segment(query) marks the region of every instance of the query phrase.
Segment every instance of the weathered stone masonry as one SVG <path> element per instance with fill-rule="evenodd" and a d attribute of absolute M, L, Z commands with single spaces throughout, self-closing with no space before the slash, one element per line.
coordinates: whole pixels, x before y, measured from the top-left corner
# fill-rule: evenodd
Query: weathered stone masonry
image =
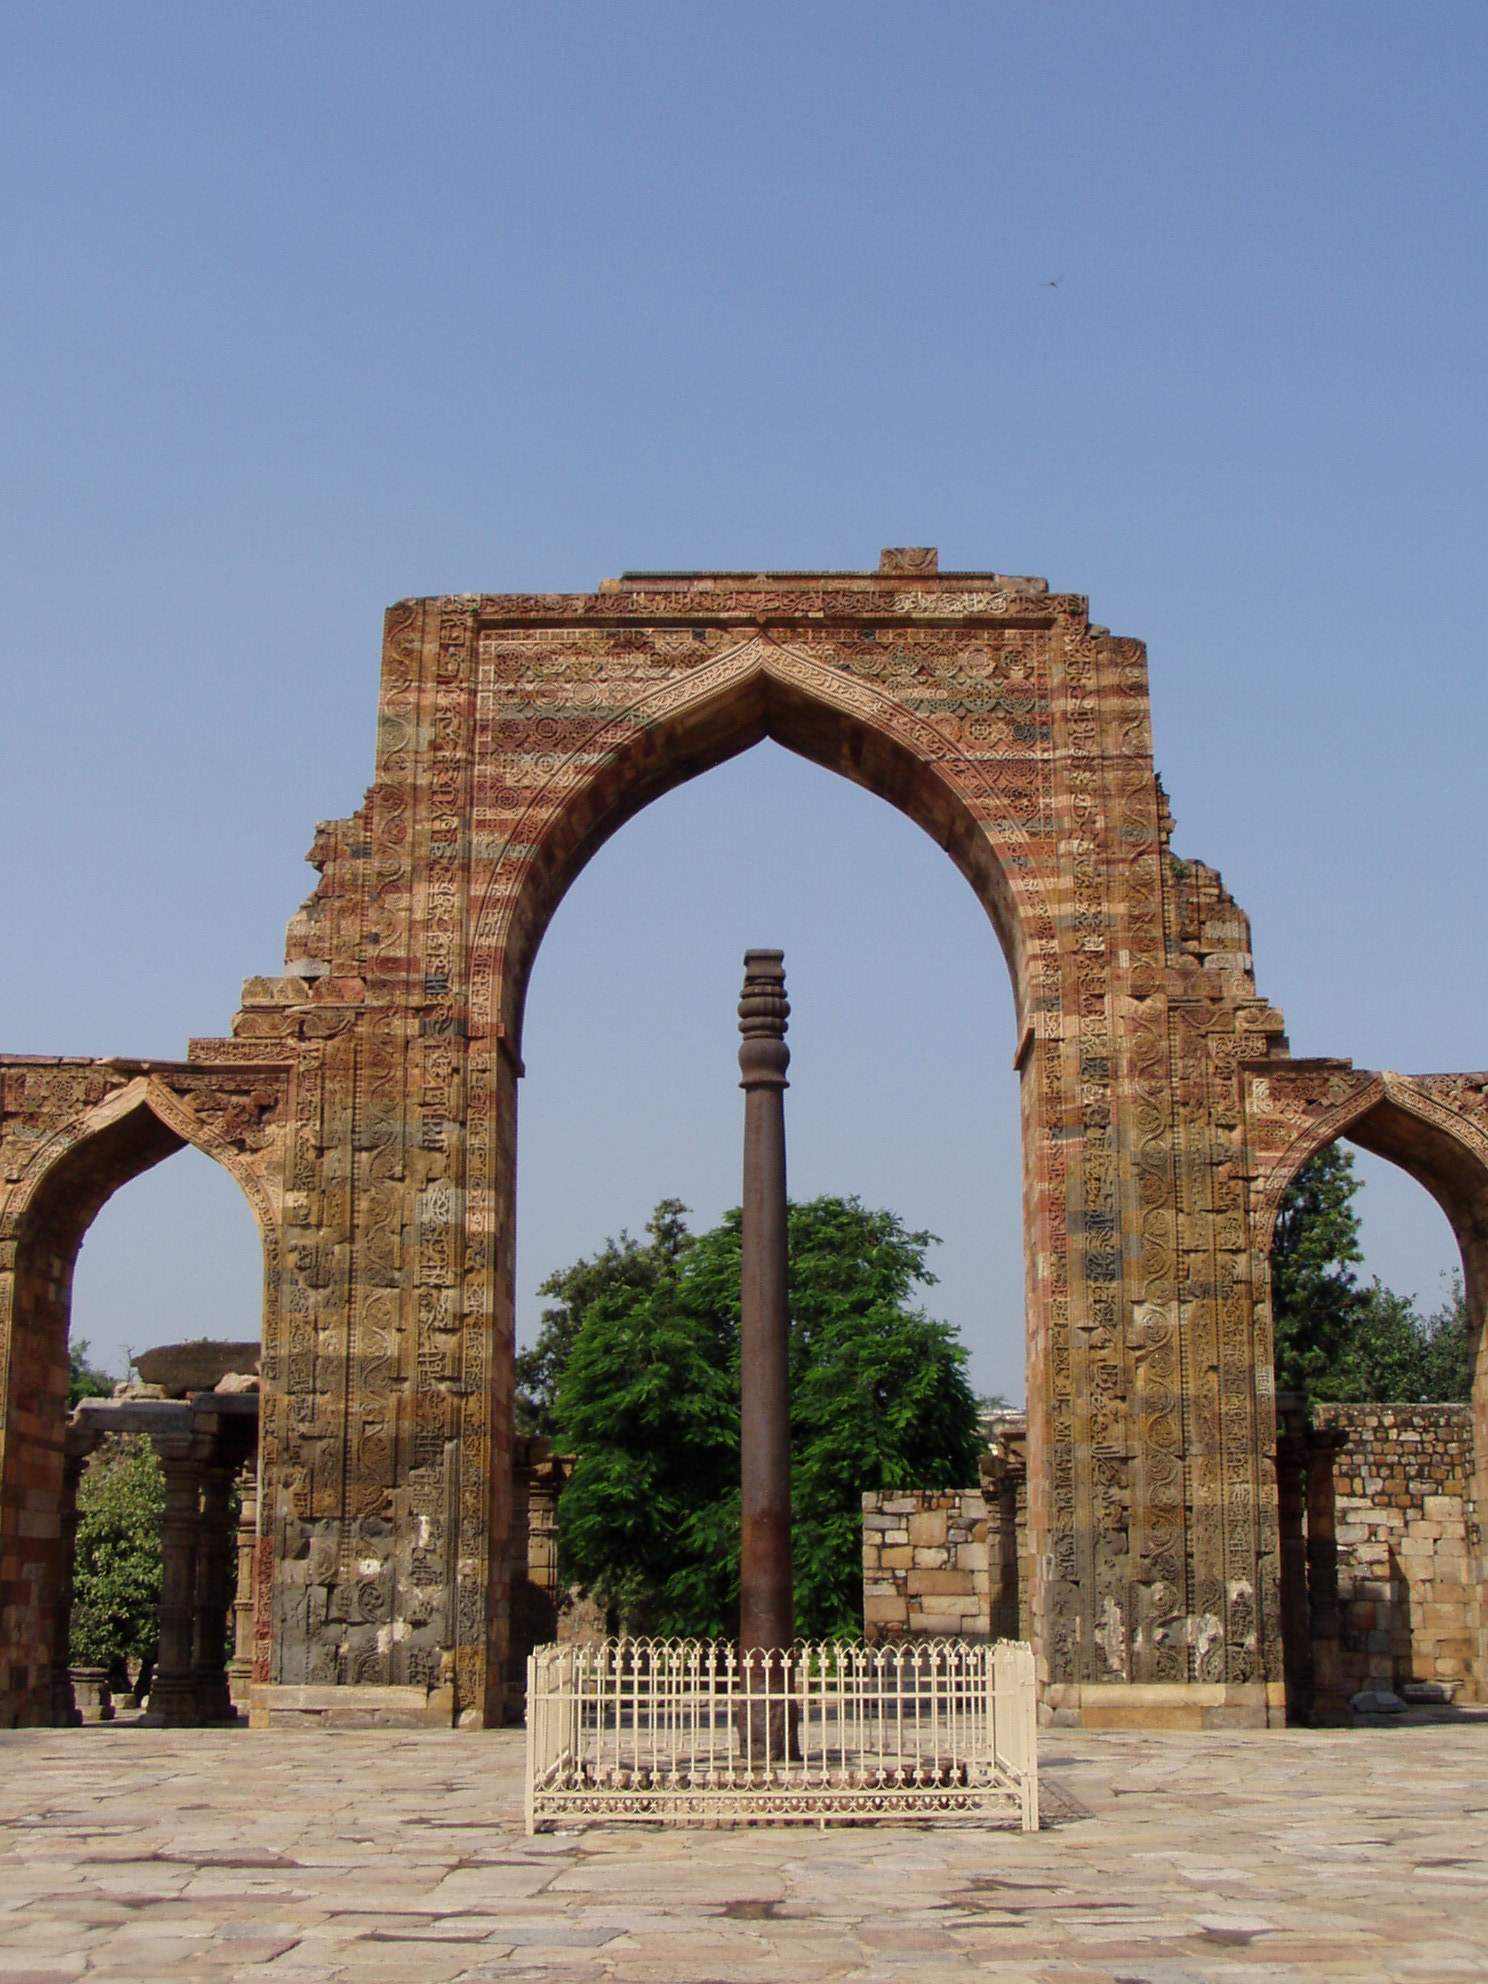
<path fill-rule="evenodd" d="M 1340 1620 L 1340 1683 L 1343 1694 L 1437 1683 L 1448 1694 L 1459 1694 L 1469 1679 L 1476 1599 L 1468 1576 L 1472 1547 L 1481 1548 L 1481 1538 L 1469 1538 L 1470 1408 L 1458 1405 L 1324 1405 L 1315 1409 L 1314 1421 L 1342 1436 L 1333 1464 Z"/>
<path fill-rule="evenodd" d="M 256 1701 L 271 1715 L 276 1689 L 404 1688 L 442 1720 L 497 1718 L 508 1642 L 514 1206 L 522 1012 L 530 965 L 554 906 L 592 851 L 650 798 L 769 736 L 889 799 L 938 839 L 998 928 L 1014 985 L 1023 1126 L 1028 1309 L 1030 1618 L 1044 1681 L 1072 1715 L 1088 1690 L 1146 1684 L 1148 1708 L 1199 1687 L 1208 1713 L 1264 1719 L 1279 1703 L 1281 1672 L 1267 1251 L 1277 1192 L 1311 1149 L 1339 1132 L 1396 1146 L 1457 1222 L 1475 1318 L 1488 1259 L 1488 1077 L 1403 1080 L 1288 1059 L 1281 1014 L 1254 990 L 1247 922 L 1209 869 L 1172 860 L 1170 816 L 1153 770 L 1144 647 L 1090 624 L 1084 599 L 996 573 L 939 573 L 932 553 L 895 554 L 867 574 L 631 574 L 588 595 L 476 595 L 402 601 L 387 614 L 374 782 L 355 817 L 316 830 L 317 890 L 291 924 L 284 975 L 248 983 L 229 1039 L 193 1041 L 182 1064 L 0 1060 L 0 1716 L 43 1716 L 57 1563 L 65 1338 L 72 1263 L 85 1225 L 116 1186 L 190 1140 L 227 1163 L 251 1197 L 264 1235 L 266 1276 Z"/>

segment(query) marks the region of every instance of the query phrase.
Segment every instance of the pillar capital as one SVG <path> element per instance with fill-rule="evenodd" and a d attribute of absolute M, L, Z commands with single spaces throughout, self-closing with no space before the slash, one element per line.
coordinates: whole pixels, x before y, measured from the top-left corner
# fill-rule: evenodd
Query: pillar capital
<path fill-rule="evenodd" d="M 745 977 L 739 1008 L 739 1029 L 743 1038 L 739 1054 L 742 1088 L 786 1087 L 790 1053 L 784 1042 L 790 1010 L 784 987 L 783 951 L 754 949 L 744 953 Z"/>

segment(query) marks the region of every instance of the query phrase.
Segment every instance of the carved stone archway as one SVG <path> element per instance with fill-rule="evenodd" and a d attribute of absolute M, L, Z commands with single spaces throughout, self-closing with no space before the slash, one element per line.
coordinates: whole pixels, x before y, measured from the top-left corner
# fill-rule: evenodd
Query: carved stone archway
<path fill-rule="evenodd" d="M 4 1103 L 3 1171 L 0 1175 L 0 1636 L 0 1726 L 47 1719 L 58 1594 L 68 1574 L 59 1512 L 63 1472 L 72 1276 L 79 1246 L 91 1222 L 114 1191 L 190 1143 L 232 1173 L 253 1209 L 264 1246 L 266 1345 L 279 1307 L 282 1129 L 287 1119 L 288 1067 L 241 1064 L 228 1069 L 136 1062 L 49 1061 L 34 1057 L 0 1064 Z"/>
<path fill-rule="evenodd" d="M 386 615 L 375 780 L 356 815 L 317 828 L 318 889 L 290 924 L 283 976 L 248 981 L 230 1040 L 193 1042 L 190 1061 L 159 1079 L 198 1115 L 207 1091 L 240 1113 L 271 1090 L 250 1131 L 222 1136 L 261 1185 L 275 1225 L 265 1340 L 264 1521 L 257 1712 L 481 1720 L 497 1714 L 507 1653 L 517 1087 L 525 984 L 548 918 L 585 859 L 649 799 L 768 735 L 864 785 L 912 816 L 946 848 L 997 926 L 1014 984 L 1023 1133 L 1028 1322 L 1031 1614 L 1046 1712 L 1065 1720 L 1264 1723 L 1281 1717 L 1274 1411 L 1264 1260 L 1255 1242 L 1266 1128 L 1255 1082 L 1291 1070 L 1281 1014 L 1255 993 L 1248 922 L 1211 869 L 1172 856 L 1171 818 L 1152 764 L 1145 649 L 1090 623 L 1085 599 L 996 573 L 939 573 L 933 553 L 895 553 L 875 573 L 634 573 L 583 595 L 471 595 L 402 601 Z M 0 1059 L 0 1181 L 21 1185 L 40 1135 L 31 1086 L 102 1087 L 89 1108 L 144 1070 Z M 3 1241 L 0 1303 L 25 1282 L 14 1240 Z M 23 1636 L 6 1624 L 3 1657 L 24 1671 Z"/>
<path fill-rule="evenodd" d="M 1473 1373 L 1473 1473 L 1468 1492 L 1470 1558 L 1479 1605 L 1469 1669 L 1478 1700 L 1488 1699 L 1488 1557 L 1483 1534 L 1488 1511 L 1488 1358 L 1484 1354 L 1484 1324 L 1488 1314 L 1488 1076 L 1413 1076 L 1357 1070 L 1346 1060 L 1311 1060 L 1247 1071 L 1245 1096 L 1255 1280 L 1265 1299 L 1257 1303 L 1257 1334 L 1261 1355 L 1273 1355 L 1269 1255 L 1282 1196 L 1302 1165 L 1340 1136 L 1403 1168 L 1430 1192 L 1450 1223 L 1461 1253 Z"/>
<path fill-rule="evenodd" d="M 1058 935 L 1024 818 L 1010 808 L 995 771 L 960 748 L 952 729 L 916 717 L 876 684 L 857 681 L 766 631 L 757 630 L 707 664 L 667 681 L 633 683 L 636 701 L 613 715 L 533 789 L 483 888 L 470 949 L 471 1014 L 466 1097 L 469 1160 L 465 1218 L 479 1230 L 514 1233 L 516 1165 L 500 1155 L 514 1150 L 523 1009 L 531 966 L 551 916 L 580 868 L 623 823 L 660 794 L 768 737 L 851 779 L 897 806 L 932 835 L 964 873 L 998 933 L 1012 977 L 1026 1083 L 1025 1137 L 1048 1158 L 1033 1014 L 1058 1012 L 1062 1002 Z M 515 1323 L 514 1249 L 497 1249 L 492 1271 L 467 1278 L 465 1313 L 493 1315 L 495 1341 L 511 1342 Z M 1064 1272 L 1040 1277 L 1029 1259 L 1030 1302 L 1039 1308 L 1060 1290 Z M 521 776 L 523 753 L 495 749 L 484 759 L 496 776 Z M 1043 1159 L 1025 1165 L 1029 1189 L 1036 1198 Z M 506 1508 L 499 1498 L 490 1517 L 497 1534 L 505 1528 Z M 498 1498 L 506 1492 L 509 1468 L 494 1470 Z M 490 1472 L 482 1454 L 471 1453 L 471 1472 Z M 496 1439 L 510 1437 L 498 1416 Z"/>

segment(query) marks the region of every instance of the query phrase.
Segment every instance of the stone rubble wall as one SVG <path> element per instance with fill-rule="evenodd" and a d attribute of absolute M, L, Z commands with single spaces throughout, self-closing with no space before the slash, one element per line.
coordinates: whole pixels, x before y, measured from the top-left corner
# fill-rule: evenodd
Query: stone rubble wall
<path fill-rule="evenodd" d="M 863 1493 L 864 1634 L 870 1641 L 902 1635 L 957 1636 L 978 1640 L 992 1637 L 992 1598 L 989 1567 L 987 1499 L 980 1490 Z"/>
<path fill-rule="evenodd" d="M 1459 1700 L 1468 1699 L 1476 1600 L 1470 1580 L 1467 1491 L 1472 1469 L 1472 1426 L 1470 1405 L 1320 1405 L 1314 1408 L 1314 1424 L 1346 1430 L 1349 1439 L 1336 1456 L 1334 1472 L 1343 1683 L 1348 1692 L 1428 1681 L 1457 1686 Z"/>

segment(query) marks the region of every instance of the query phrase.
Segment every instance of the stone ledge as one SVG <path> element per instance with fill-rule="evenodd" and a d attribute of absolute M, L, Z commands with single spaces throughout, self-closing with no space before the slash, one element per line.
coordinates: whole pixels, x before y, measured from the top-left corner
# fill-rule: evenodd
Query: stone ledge
<path fill-rule="evenodd" d="M 1199 1731 L 1230 1729 L 1280 1729 L 1285 1723 L 1285 1684 L 1260 1682 L 1247 1684 L 1157 1683 L 1048 1683 L 1042 1691 L 1039 1718 L 1042 1725 L 1099 1729 Z"/>
<path fill-rule="evenodd" d="M 451 1688 L 433 1689 L 421 1686 L 253 1684 L 249 1692 L 249 1724 L 252 1729 L 297 1727 L 346 1728 L 449 1728 L 453 1721 L 453 1698 Z"/>

